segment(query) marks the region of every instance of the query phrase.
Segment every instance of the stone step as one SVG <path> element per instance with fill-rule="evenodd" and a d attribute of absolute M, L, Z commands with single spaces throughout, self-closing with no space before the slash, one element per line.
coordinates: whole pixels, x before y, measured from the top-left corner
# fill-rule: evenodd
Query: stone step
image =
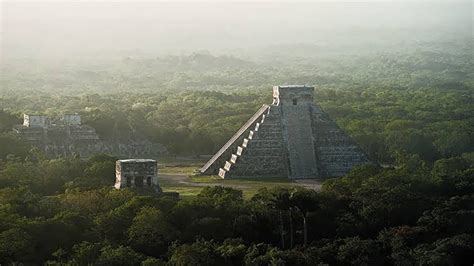
<path fill-rule="evenodd" d="M 232 167 L 232 163 L 228 161 L 226 161 L 224 168 L 226 171 L 230 171 L 231 167 Z"/>
<path fill-rule="evenodd" d="M 283 173 L 287 173 L 282 169 L 274 169 L 276 170 L 260 171 L 236 171 L 228 172 L 225 174 L 228 179 L 231 175 L 233 177 L 231 178 L 248 177 L 286 177 L 286 174 L 281 174 Z"/>
<path fill-rule="evenodd" d="M 282 145 L 280 140 L 278 139 L 273 139 L 269 140 L 265 139 L 256 139 L 252 140 L 252 148 L 280 148 Z"/>
<path fill-rule="evenodd" d="M 230 161 L 234 164 L 236 163 L 238 156 L 239 155 L 233 154 L 232 153 Z"/>
<path fill-rule="evenodd" d="M 245 154 L 245 155 L 239 158 L 239 163 L 234 165 L 237 166 L 243 163 L 253 163 L 257 162 L 261 160 L 269 161 L 270 160 L 274 160 L 279 162 L 284 158 L 283 155 L 276 155 L 258 154 L 260 155 L 252 154 Z"/>
<path fill-rule="evenodd" d="M 254 131 L 250 130 L 249 132 L 248 139 L 251 140 L 252 139 L 254 135 Z"/>
<path fill-rule="evenodd" d="M 260 123 L 257 122 L 255 126 L 255 131 L 258 131 L 259 127 L 260 127 Z"/>
<path fill-rule="evenodd" d="M 220 167 L 218 175 L 222 178 L 225 178 L 227 171 L 225 169 L 221 168 Z"/>
<path fill-rule="evenodd" d="M 239 156 L 241 156 L 245 148 L 240 146 L 239 147 L 238 145 L 236 154 Z"/>
<path fill-rule="evenodd" d="M 249 139 L 245 138 L 244 139 L 242 145 L 242 147 L 246 148 L 249 142 Z"/>
<path fill-rule="evenodd" d="M 252 145 L 252 148 L 245 151 L 245 156 L 253 156 L 251 157 L 258 156 L 268 156 L 277 157 L 275 156 L 281 157 L 283 156 L 282 151 L 282 149 L 278 147 L 272 148 L 254 148 Z"/>

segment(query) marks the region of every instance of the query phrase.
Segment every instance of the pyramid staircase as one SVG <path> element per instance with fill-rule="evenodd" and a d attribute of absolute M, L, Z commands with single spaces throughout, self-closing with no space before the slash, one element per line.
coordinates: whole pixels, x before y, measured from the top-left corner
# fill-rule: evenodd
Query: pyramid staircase
<path fill-rule="evenodd" d="M 225 177 L 227 173 L 237 161 L 238 157 L 241 156 L 243 151 L 254 137 L 254 134 L 258 131 L 260 126 L 264 121 L 266 116 L 270 110 L 270 105 L 264 104 L 229 140 L 203 167 L 198 170 L 204 174 L 214 174 L 216 173 L 223 178 Z M 224 158 L 230 158 L 227 162 Z M 223 168 L 219 168 L 223 165 Z"/>
<path fill-rule="evenodd" d="M 273 93 L 274 100 L 272 105 L 263 105 L 232 137 L 200 170 L 201 174 L 210 175 L 218 175 L 222 178 L 259 178 L 286 177 L 292 179 L 333 177 L 345 175 L 356 165 L 368 164 L 372 163 L 352 138 L 341 129 L 319 106 L 315 104 L 313 94 L 314 88 L 301 85 L 290 85 L 288 86 L 273 86 Z"/>
<path fill-rule="evenodd" d="M 263 124 L 265 120 L 266 114 L 269 114 L 270 110 L 270 105 L 265 111 L 265 113 L 260 116 L 258 116 L 257 121 L 259 121 L 254 124 L 254 126 L 249 132 L 246 138 L 243 139 L 242 144 L 238 146 L 235 152 L 231 154 L 231 156 L 229 160 L 225 162 L 223 168 L 219 168 L 219 170 L 218 175 L 222 178 L 226 178 L 226 174 L 228 178 L 229 177 L 229 173 L 233 167 L 237 162 L 238 159 L 243 153 L 247 148 L 250 143 L 259 130 L 261 124 Z"/>

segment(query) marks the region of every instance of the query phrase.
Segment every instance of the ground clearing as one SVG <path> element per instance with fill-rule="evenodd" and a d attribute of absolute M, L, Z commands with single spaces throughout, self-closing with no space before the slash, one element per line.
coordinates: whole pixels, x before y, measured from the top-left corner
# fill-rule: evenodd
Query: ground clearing
<path fill-rule="evenodd" d="M 201 191 L 203 187 L 212 186 L 222 186 L 235 188 L 243 191 L 244 197 L 248 199 L 254 195 L 259 189 L 265 187 L 269 188 L 274 187 L 288 187 L 301 186 L 311 189 L 320 190 L 321 186 L 320 182 L 316 180 L 291 180 L 279 178 L 251 179 L 222 179 L 217 176 L 193 176 L 193 172 L 205 162 L 197 160 L 167 160 L 159 164 L 159 182 L 164 192 L 169 192 L 174 191 L 180 193 L 180 197 L 191 197 L 196 195 Z"/>

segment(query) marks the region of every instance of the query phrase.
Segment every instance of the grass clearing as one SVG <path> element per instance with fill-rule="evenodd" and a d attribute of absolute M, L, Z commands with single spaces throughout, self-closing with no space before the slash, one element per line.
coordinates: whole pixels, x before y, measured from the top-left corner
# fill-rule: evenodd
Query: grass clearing
<path fill-rule="evenodd" d="M 203 188 L 204 187 L 186 186 L 172 186 L 174 185 L 166 186 L 161 186 L 161 187 L 164 192 L 178 192 L 180 197 L 183 198 L 193 197 L 200 193 L 200 192 Z"/>
<path fill-rule="evenodd" d="M 286 178 L 251 178 L 223 179 L 217 175 L 205 176 L 194 176 L 193 174 L 195 170 L 202 166 L 204 162 L 200 161 L 186 160 L 181 160 L 175 161 L 169 160 L 159 164 L 160 185 L 165 192 L 178 192 L 182 198 L 186 198 L 196 196 L 205 186 L 224 186 L 242 190 L 244 198 L 248 199 L 257 193 L 259 189 L 264 188 L 270 189 L 274 187 L 290 187 L 301 186 L 301 184 Z"/>
<path fill-rule="evenodd" d="M 160 160 L 158 164 L 158 172 L 161 174 L 172 174 L 191 175 L 205 163 L 203 159 L 191 158 L 180 158 L 166 157 L 162 159 L 164 160 Z"/>
<path fill-rule="evenodd" d="M 194 170 L 198 168 L 197 166 L 164 166 L 163 168 L 159 168 L 158 171 L 159 173 L 164 174 L 173 174 L 192 175 L 194 171 Z"/>
<path fill-rule="evenodd" d="M 293 187 L 298 185 L 290 180 L 282 178 L 264 178 L 260 179 L 254 178 L 225 179 L 223 179 L 214 175 L 212 176 L 201 176 L 191 177 L 190 180 L 195 183 L 201 183 L 199 184 L 208 183 L 214 185 L 220 185 L 233 187 L 239 189 L 243 191 L 244 198 L 248 199 L 257 193 L 259 189 L 263 188 L 284 187 Z"/>

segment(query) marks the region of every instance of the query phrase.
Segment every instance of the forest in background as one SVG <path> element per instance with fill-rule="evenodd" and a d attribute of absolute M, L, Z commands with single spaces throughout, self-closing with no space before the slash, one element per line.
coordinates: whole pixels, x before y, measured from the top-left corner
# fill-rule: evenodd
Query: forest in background
<path fill-rule="evenodd" d="M 207 53 L 195 53 L 190 55 L 153 58 L 123 58 L 119 62 L 108 61 L 92 63 L 62 61 L 54 63 L 17 61 L 3 66 L 0 105 L 3 109 L 1 130 L 4 146 L 13 143 L 7 133 L 15 123 L 20 123 L 23 112 L 42 113 L 54 117 L 64 113 L 79 112 L 83 117 L 83 122 L 94 127 L 102 139 L 146 138 L 165 145 L 173 155 L 211 155 L 263 104 L 272 102 L 272 85 L 291 84 L 307 84 L 315 87 L 315 101 L 366 150 L 370 157 L 383 164 L 393 164 L 407 155 L 415 155 L 423 160 L 431 162 L 441 158 L 451 157 L 473 152 L 473 70 L 470 42 L 466 41 L 422 43 L 414 47 L 401 45 L 397 50 L 388 52 L 353 51 L 347 54 L 341 52 L 328 56 L 333 47 L 295 46 L 293 59 L 291 51 L 286 55 L 252 61 L 240 59 L 233 56 L 217 56 Z M 311 55 L 325 54 L 324 58 L 312 57 L 298 58 L 299 48 Z M 0 155 L 3 159 L 10 152 L 7 147 Z"/>
<path fill-rule="evenodd" d="M 472 102 L 474 87 L 471 39 L 453 42 L 422 42 L 405 46 L 401 43 L 393 49 L 337 50 L 329 46 L 300 45 L 267 49 L 256 59 L 199 52 L 187 55 L 156 57 L 132 56 L 84 62 L 72 60 L 43 62 L 32 59 L 10 61 L 2 66 L 0 105 L 0 264 L 15 263 L 65 265 L 322 265 L 471 265 L 473 261 L 474 177 L 474 111 Z M 271 103 L 271 86 L 280 84 L 306 84 L 315 86 L 315 101 L 383 167 L 369 166 L 355 169 L 345 177 L 325 180 L 320 193 L 302 188 L 263 189 L 246 201 L 239 190 L 220 187 L 205 187 L 197 197 L 178 199 L 143 195 L 129 190 L 112 190 L 115 157 L 99 155 L 87 159 L 75 158 L 46 159 L 38 150 L 24 144 L 10 132 L 12 125 L 20 123 L 23 112 L 44 113 L 55 117 L 65 112 L 80 112 L 84 123 L 93 126 L 103 139 L 126 139 L 131 136 L 142 137 L 164 144 L 173 155 L 195 155 L 212 154 L 264 103 Z"/>

